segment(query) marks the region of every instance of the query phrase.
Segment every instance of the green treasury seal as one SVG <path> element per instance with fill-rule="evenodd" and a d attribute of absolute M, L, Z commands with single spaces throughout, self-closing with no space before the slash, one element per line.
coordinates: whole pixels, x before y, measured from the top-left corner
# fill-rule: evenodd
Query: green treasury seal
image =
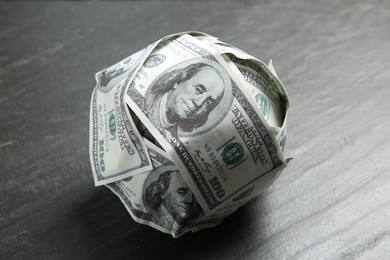
<path fill-rule="evenodd" d="M 222 153 L 222 160 L 228 165 L 233 165 L 238 163 L 243 159 L 244 155 L 244 150 L 241 144 L 237 143 L 229 143 L 224 149 Z"/>

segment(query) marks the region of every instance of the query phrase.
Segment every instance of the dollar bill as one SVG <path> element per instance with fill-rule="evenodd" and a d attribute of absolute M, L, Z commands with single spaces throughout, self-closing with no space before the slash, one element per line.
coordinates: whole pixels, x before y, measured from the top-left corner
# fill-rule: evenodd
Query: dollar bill
<path fill-rule="evenodd" d="M 283 85 L 277 80 L 276 72 L 272 72 L 274 69 L 271 62 L 271 68 L 269 71 L 276 77 L 270 77 L 270 73 L 266 74 L 264 69 L 265 65 L 252 59 L 245 60 L 237 58 L 229 54 L 228 57 L 228 64 L 234 64 L 242 76 L 245 82 L 243 85 L 250 94 L 267 121 L 276 137 L 280 146 L 284 151 L 287 133 L 287 114 L 289 103 L 289 99 Z"/>
<path fill-rule="evenodd" d="M 158 141 L 174 162 L 193 192 L 206 215 L 211 215 L 224 208 L 230 208 L 234 205 L 242 205 L 250 194 L 257 194 L 258 190 L 249 189 L 265 175 L 279 172 L 286 164 L 276 138 L 257 105 L 242 83 L 242 78 L 233 71 L 222 56 L 214 49 L 189 35 L 185 34 L 159 43 L 150 55 L 159 62 L 148 63 L 148 58 L 128 86 L 125 97 L 125 101 L 150 132 Z M 268 75 L 273 74 L 268 70 L 263 70 Z"/>
<path fill-rule="evenodd" d="M 92 93 L 90 116 L 90 158 L 95 184 L 100 185 L 115 181 L 152 169 L 152 165 L 141 136 L 138 132 L 123 100 L 127 83 L 132 77 L 135 70 L 147 52 L 148 47 L 136 53 L 131 56 L 96 74 L 97 85 Z"/>
<path fill-rule="evenodd" d="M 235 67 L 241 67 L 240 72 L 244 78 L 245 81 L 249 83 L 249 90 L 258 105 L 260 110 L 266 118 L 282 150 L 284 150 L 287 134 L 287 117 L 289 105 L 289 97 L 273 66 L 272 59 L 267 66 L 261 61 L 255 57 L 234 46 L 219 40 L 211 36 L 204 36 L 199 39 L 218 51 L 218 53 L 222 55 L 229 64 L 233 63 Z M 268 73 L 263 73 L 269 70 L 272 75 Z M 252 70 L 252 73 L 245 73 L 247 72 Z M 242 67 L 247 68 L 249 69 L 242 69 Z"/>
<path fill-rule="evenodd" d="M 238 69 L 238 73 L 242 75 L 243 79 L 242 84 L 243 88 L 250 94 L 252 98 L 256 103 L 259 110 L 260 110 L 270 126 L 274 126 L 281 127 L 283 119 L 284 114 L 283 108 L 284 104 L 279 97 L 272 87 L 272 85 L 266 84 L 268 82 L 264 82 L 264 77 L 259 73 L 247 65 L 250 62 L 244 63 L 235 63 L 229 59 L 226 63 L 231 64 L 232 69 Z"/>
<path fill-rule="evenodd" d="M 145 140 L 148 152 L 152 161 L 153 166 L 153 170 L 146 172 L 112 183 L 106 185 L 112 192 L 118 196 L 134 220 L 142 224 L 146 224 L 171 235 L 176 238 L 187 232 L 193 232 L 203 228 L 215 226 L 224 219 L 227 215 L 216 214 L 209 217 L 205 216 L 191 190 L 187 183 L 184 180 L 174 163 L 165 152 L 147 140 Z"/>
<path fill-rule="evenodd" d="M 258 105 L 261 112 L 262 112 L 274 133 L 283 151 L 286 142 L 287 130 L 287 113 L 289 105 L 289 98 L 287 93 L 274 68 L 271 60 L 267 66 L 258 59 L 251 55 L 234 46 L 221 41 L 212 36 L 195 37 L 219 52 L 218 53 L 222 55 L 233 70 L 237 67 L 245 80 L 248 84 L 241 84 L 247 87 L 248 91 L 252 94 L 252 97 Z M 269 70 L 272 75 L 268 73 L 263 73 Z"/>
<path fill-rule="evenodd" d="M 269 62 L 268 67 L 272 74 L 279 80 L 280 80 L 277 74 L 273 65 L 273 63 L 272 58 Z M 287 93 L 286 94 L 287 96 Z"/>
<path fill-rule="evenodd" d="M 283 152 L 285 147 L 287 135 L 287 119 L 289 104 L 290 104 L 288 94 L 284 89 L 284 86 L 283 88 L 284 92 L 283 94 L 285 98 L 283 99 L 285 104 L 285 113 L 283 117 L 283 123 L 281 127 L 270 127 L 272 128 L 280 146 Z M 273 63 L 271 59 L 268 65 L 268 66 L 268 67 L 273 75 L 279 80 L 280 80 L 273 66 Z M 288 163 L 294 158 L 286 158 L 286 162 Z"/>

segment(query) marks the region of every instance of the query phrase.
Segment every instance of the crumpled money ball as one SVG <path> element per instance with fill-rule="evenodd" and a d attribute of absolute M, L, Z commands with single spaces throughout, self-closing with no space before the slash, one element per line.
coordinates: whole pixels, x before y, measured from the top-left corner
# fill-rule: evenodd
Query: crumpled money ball
<path fill-rule="evenodd" d="M 90 158 L 95 185 L 105 185 L 118 196 L 134 220 L 176 237 L 221 223 L 225 218 L 271 185 L 287 164 L 283 151 L 286 141 L 289 100 L 286 90 L 276 74 L 271 62 L 267 65 L 245 52 L 210 35 L 199 32 L 186 32 L 167 36 L 149 45 L 142 50 L 97 73 L 96 78 L 97 83 L 91 98 L 90 121 Z"/>

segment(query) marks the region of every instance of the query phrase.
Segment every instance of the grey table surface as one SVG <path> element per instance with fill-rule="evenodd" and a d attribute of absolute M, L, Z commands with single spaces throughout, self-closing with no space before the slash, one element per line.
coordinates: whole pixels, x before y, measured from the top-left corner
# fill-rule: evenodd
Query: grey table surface
<path fill-rule="evenodd" d="M 316 0 L 264 1 L 213 2 L 173 1 L 139 2 L 0 2 L 0 9 L 0 251 L 0 259 L 285 259 L 390 259 L 390 104 L 390 1 L 324 1 Z M 137 51 L 165 35 L 188 30 L 203 31 L 239 47 L 266 62 L 271 58 L 290 95 L 289 127 L 286 152 L 300 160 L 289 166 L 270 188 L 228 218 L 218 226 L 176 239 L 133 221 L 117 197 L 104 187 L 94 187 L 88 152 L 89 101 L 95 82 L 94 73 Z"/>

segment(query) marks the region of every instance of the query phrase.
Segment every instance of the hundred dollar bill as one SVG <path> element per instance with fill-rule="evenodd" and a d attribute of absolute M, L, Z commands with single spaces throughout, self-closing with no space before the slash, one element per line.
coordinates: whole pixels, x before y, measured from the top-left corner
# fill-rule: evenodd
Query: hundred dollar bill
<path fill-rule="evenodd" d="M 250 94 L 258 106 L 258 108 L 262 113 L 271 127 L 283 151 L 285 145 L 287 130 L 287 114 L 289 103 L 289 99 L 282 85 L 275 84 L 275 78 L 271 78 L 261 67 L 266 65 L 251 59 L 246 60 L 240 59 L 228 54 L 228 62 L 229 64 L 233 63 L 236 68 L 238 69 L 245 81 L 243 85 Z M 270 70 L 276 78 L 276 73 Z M 275 70 L 271 67 L 273 71 Z"/>
<path fill-rule="evenodd" d="M 165 152 L 145 139 L 148 152 L 152 160 L 153 170 L 146 172 L 112 183 L 106 185 L 112 192 L 118 196 L 134 220 L 142 224 L 146 224 L 171 235 L 176 238 L 187 232 L 193 232 L 203 228 L 215 226 L 223 220 L 226 216 L 216 214 L 209 217 L 205 216 L 191 190 L 187 183 L 184 180 L 174 163 Z"/>
<path fill-rule="evenodd" d="M 278 94 L 274 89 L 271 84 L 266 84 L 270 82 L 263 82 L 267 79 L 263 75 L 254 70 L 250 65 L 256 65 L 250 61 L 243 62 L 237 59 L 235 63 L 229 59 L 228 63 L 230 63 L 232 68 L 233 69 L 237 68 L 239 73 L 243 76 L 243 80 L 242 85 L 246 91 L 250 93 L 251 96 L 256 103 L 258 108 L 262 113 L 265 118 L 270 125 L 271 126 L 281 127 L 284 114 L 284 104 Z"/>
<path fill-rule="evenodd" d="M 147 52 L 147 48 L 121 61 L 114 65 L 96 74 L 97 85 L 92 94 L 90 116 L 90 157 L 92 169 L 94 177 L 95 185 L 101 185 L 152 169 L 151 161 L 148 155 L 145 151 L 146 148 L 142 139 L 135 126 L 123 100 L 126 85 L 138 65 Z"/>
<path fill-rule="evenodd" d="M 268 96 L 273 99 L 277 99 L 281 100 L 280 106 L 285 110 L 287 110 L 289 105 L 289 100 L 288 95 L 282 83 L 277 75 L 272 63 L 271 59 L 268 66 L 258 59 L 236 47 L 218 40 L 213 40 L 213 38 L 207 38 L 210 46 L 218 51 L 218 53 L 228 57 L 224 60 L 232 61 L 236 65 L 244 66 L 253 70 L 259 75 L 262 82 L 262 84 L 257 86 L 259 88 Z M 268 75 L 271 71 L 272 76 Z"/>
<path fill-rule="evenodd" d="M 222 56 L 215 50 L 188 34 L 184 34 L 159 43 L 150 55 L 158 58 L 159 62 L 148 63 L 148 58 L 129 84 L 125 97 L 125 101 L 173 160 L 186 181 L 189 185 L 206 215 L 210 215 L 223 208 L 228 208 L 232 205 L 243 205 L 246 192 L 257 194 L 257 190 L 247 191 L 264 175 L 278 172 L 287 165 L 276 139 L 276 138 L 254 100 L 242 84 L 242 77 L 231 69 Z M 271 77 L 275 77 L 265 66 L 264 71 Z"/>
<path fill-rule="evenodd" d="M 219 54 L 225 54 L 229 53 L 232 54 L 238 58 L 243 59 L 249 59 L 258 60 L 258 59 L 238 48 L 234 46 L 227 43 L 220 41 L 218 38 L 208 35 L 204 36 L 195 36 L 196 39 L 209 46 L 216 50 Z"/>
<path fill-rule="evenodd" d="M 271 60 L 268 66 L 258 59 L 236 47 L 221 41 L 212 36 L 195 37 L 215 49 L 224 57 L 227 63 L 231 65 L 231 68 L 237 67 L 245 80 L 248 84 L 243 84 L 252 95 L 258 105 L 260 110 L 263 114 L 270 125 L 283 151 L 285 146 L 287 131 L 287 113 L 289 105 L 289 100 L 288 95 L 284 88 L 283 84 L 278 77 L 274 68 Z M 271 72 L 274 77 L 270 77 L 264 72 L 268 70 Z"/>
<path fill-rule="evenodd" d="M 272 128 L 282 150 L 284 151 L 285 146 L 286 142 L 287 132 L 287 117 L 289 105 L 290 104 L 288 95 L 286 91 L 285 92 L 284 87 L 283 87 L 285 99 L 285 112 L 282 126 L 280 127 L 270 127 Z M 273 66 L 272 60 L 269 61 L 268 67 L 273 75 L 279 80 L 280 80 Z M 294 158 L 287 158 L 286 161 L 289 162 L 289 161 Z"/>

